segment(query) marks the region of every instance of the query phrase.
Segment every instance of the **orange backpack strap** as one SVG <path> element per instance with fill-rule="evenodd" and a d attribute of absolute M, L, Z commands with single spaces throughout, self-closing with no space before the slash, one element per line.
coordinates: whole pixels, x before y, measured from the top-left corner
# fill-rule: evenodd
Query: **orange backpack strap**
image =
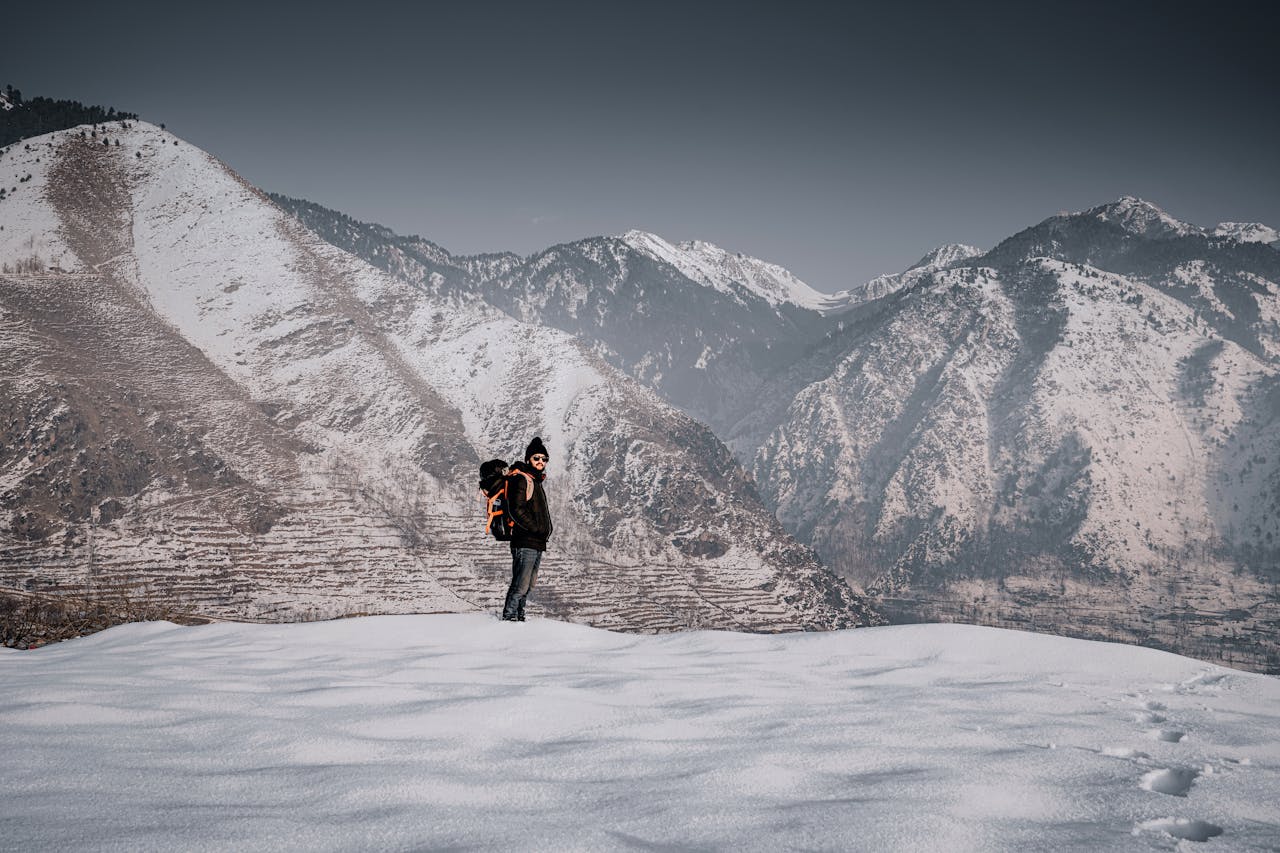
<path fill-rule="evenodd" d="M 503 513 L 502 509 L 495 510 L 494 505 L 498 500 L 506 497 L 507 493 L 507 484 L 504 482 L 500 489 L 488 498 L 487 510 L 488 516 L 485 529 L 486 535 L 490 533 L 494 519 Z"/>
<path fill-rule="evenodd" d="M 532 476 L 526 472 L 522 471 L 513 472 L 519 474 L 526 479 L 526 500 L 533 499 L 534 483 Z"/>

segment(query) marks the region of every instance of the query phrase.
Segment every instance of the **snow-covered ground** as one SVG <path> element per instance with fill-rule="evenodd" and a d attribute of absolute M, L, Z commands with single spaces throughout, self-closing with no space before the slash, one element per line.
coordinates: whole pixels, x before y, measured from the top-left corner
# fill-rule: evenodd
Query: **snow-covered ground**
<path fill-rule="evenodd" d="M 651 636 L 624 635 L 548 620 L 506 625 L 482 614 L 378 617 L 312 624 L 179 627 L 166 623 L 134 624 L 40 650 L 0 655 L 0 848 L 16 850 L 280 849 L 1155 850 L 1175 849 L 1274 850 L 1280 843 L 1280 681 L 1146 649 L 959 625 L 912 626 L 770 636 L 699 632 Z"/>

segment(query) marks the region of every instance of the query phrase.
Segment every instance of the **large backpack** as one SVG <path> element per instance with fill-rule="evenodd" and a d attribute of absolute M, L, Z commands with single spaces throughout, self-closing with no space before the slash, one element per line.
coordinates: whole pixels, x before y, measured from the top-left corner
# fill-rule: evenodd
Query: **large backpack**
<path fill-rule="evenodd" d="M 513 534 L 514 523 L 507 511 L 509 505 L 507 499 L 509 483 L 505 460 L 495 459 L 481 464 L 479 487 L 483 499 L 487 505 L 487 517 L 485 532 L 499 541 L 509 541 Z"/>

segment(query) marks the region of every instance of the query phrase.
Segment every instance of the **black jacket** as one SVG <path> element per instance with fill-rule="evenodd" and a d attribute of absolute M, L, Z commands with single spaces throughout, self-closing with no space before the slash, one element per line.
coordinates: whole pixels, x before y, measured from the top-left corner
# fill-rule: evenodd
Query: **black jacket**
<path fill-rule="evenodd" d="M 531 548 L 544 552 L 553 530 L 553 526 L 546 497 L 542 483 L 545 475 L 525 462 L 517 461 L 511 467 L 512 474 L 508 477 L 508 493 L 509 513 L 515 524 L 514 534 L 511 543 L 511 548 Z M 529 493 L 530 476 L 532 480 L 532 494 Z"/>

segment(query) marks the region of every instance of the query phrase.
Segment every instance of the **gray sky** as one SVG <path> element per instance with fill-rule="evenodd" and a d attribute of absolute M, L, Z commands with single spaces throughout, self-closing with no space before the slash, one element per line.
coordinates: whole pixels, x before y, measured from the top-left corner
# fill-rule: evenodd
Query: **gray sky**
<path fill-rule="evenodd" d="M 671 240 L 703 239 L 784 265 L 819 290 L 837 290 L 906 266 L 941 242 L 965 242 L 985 247 L 1050 215 L 1136 194 L 1191 222 L 1259 221 L 1280 227 L 1280 70 L 1275 3 L 1002 3 L 853 5 L 835 10 L 830 3 L 568 3 L 330 4 L 97 2 L 73 12 L 62 5 L 27 3 L 7 12 L 0 79 L 32 95 L 68 98 L 135 111 L 213 153 L 256 184 L 430 239 L 457 253 L 509 250 L 525 254 L 566 240 L 642 227 Z"/>

